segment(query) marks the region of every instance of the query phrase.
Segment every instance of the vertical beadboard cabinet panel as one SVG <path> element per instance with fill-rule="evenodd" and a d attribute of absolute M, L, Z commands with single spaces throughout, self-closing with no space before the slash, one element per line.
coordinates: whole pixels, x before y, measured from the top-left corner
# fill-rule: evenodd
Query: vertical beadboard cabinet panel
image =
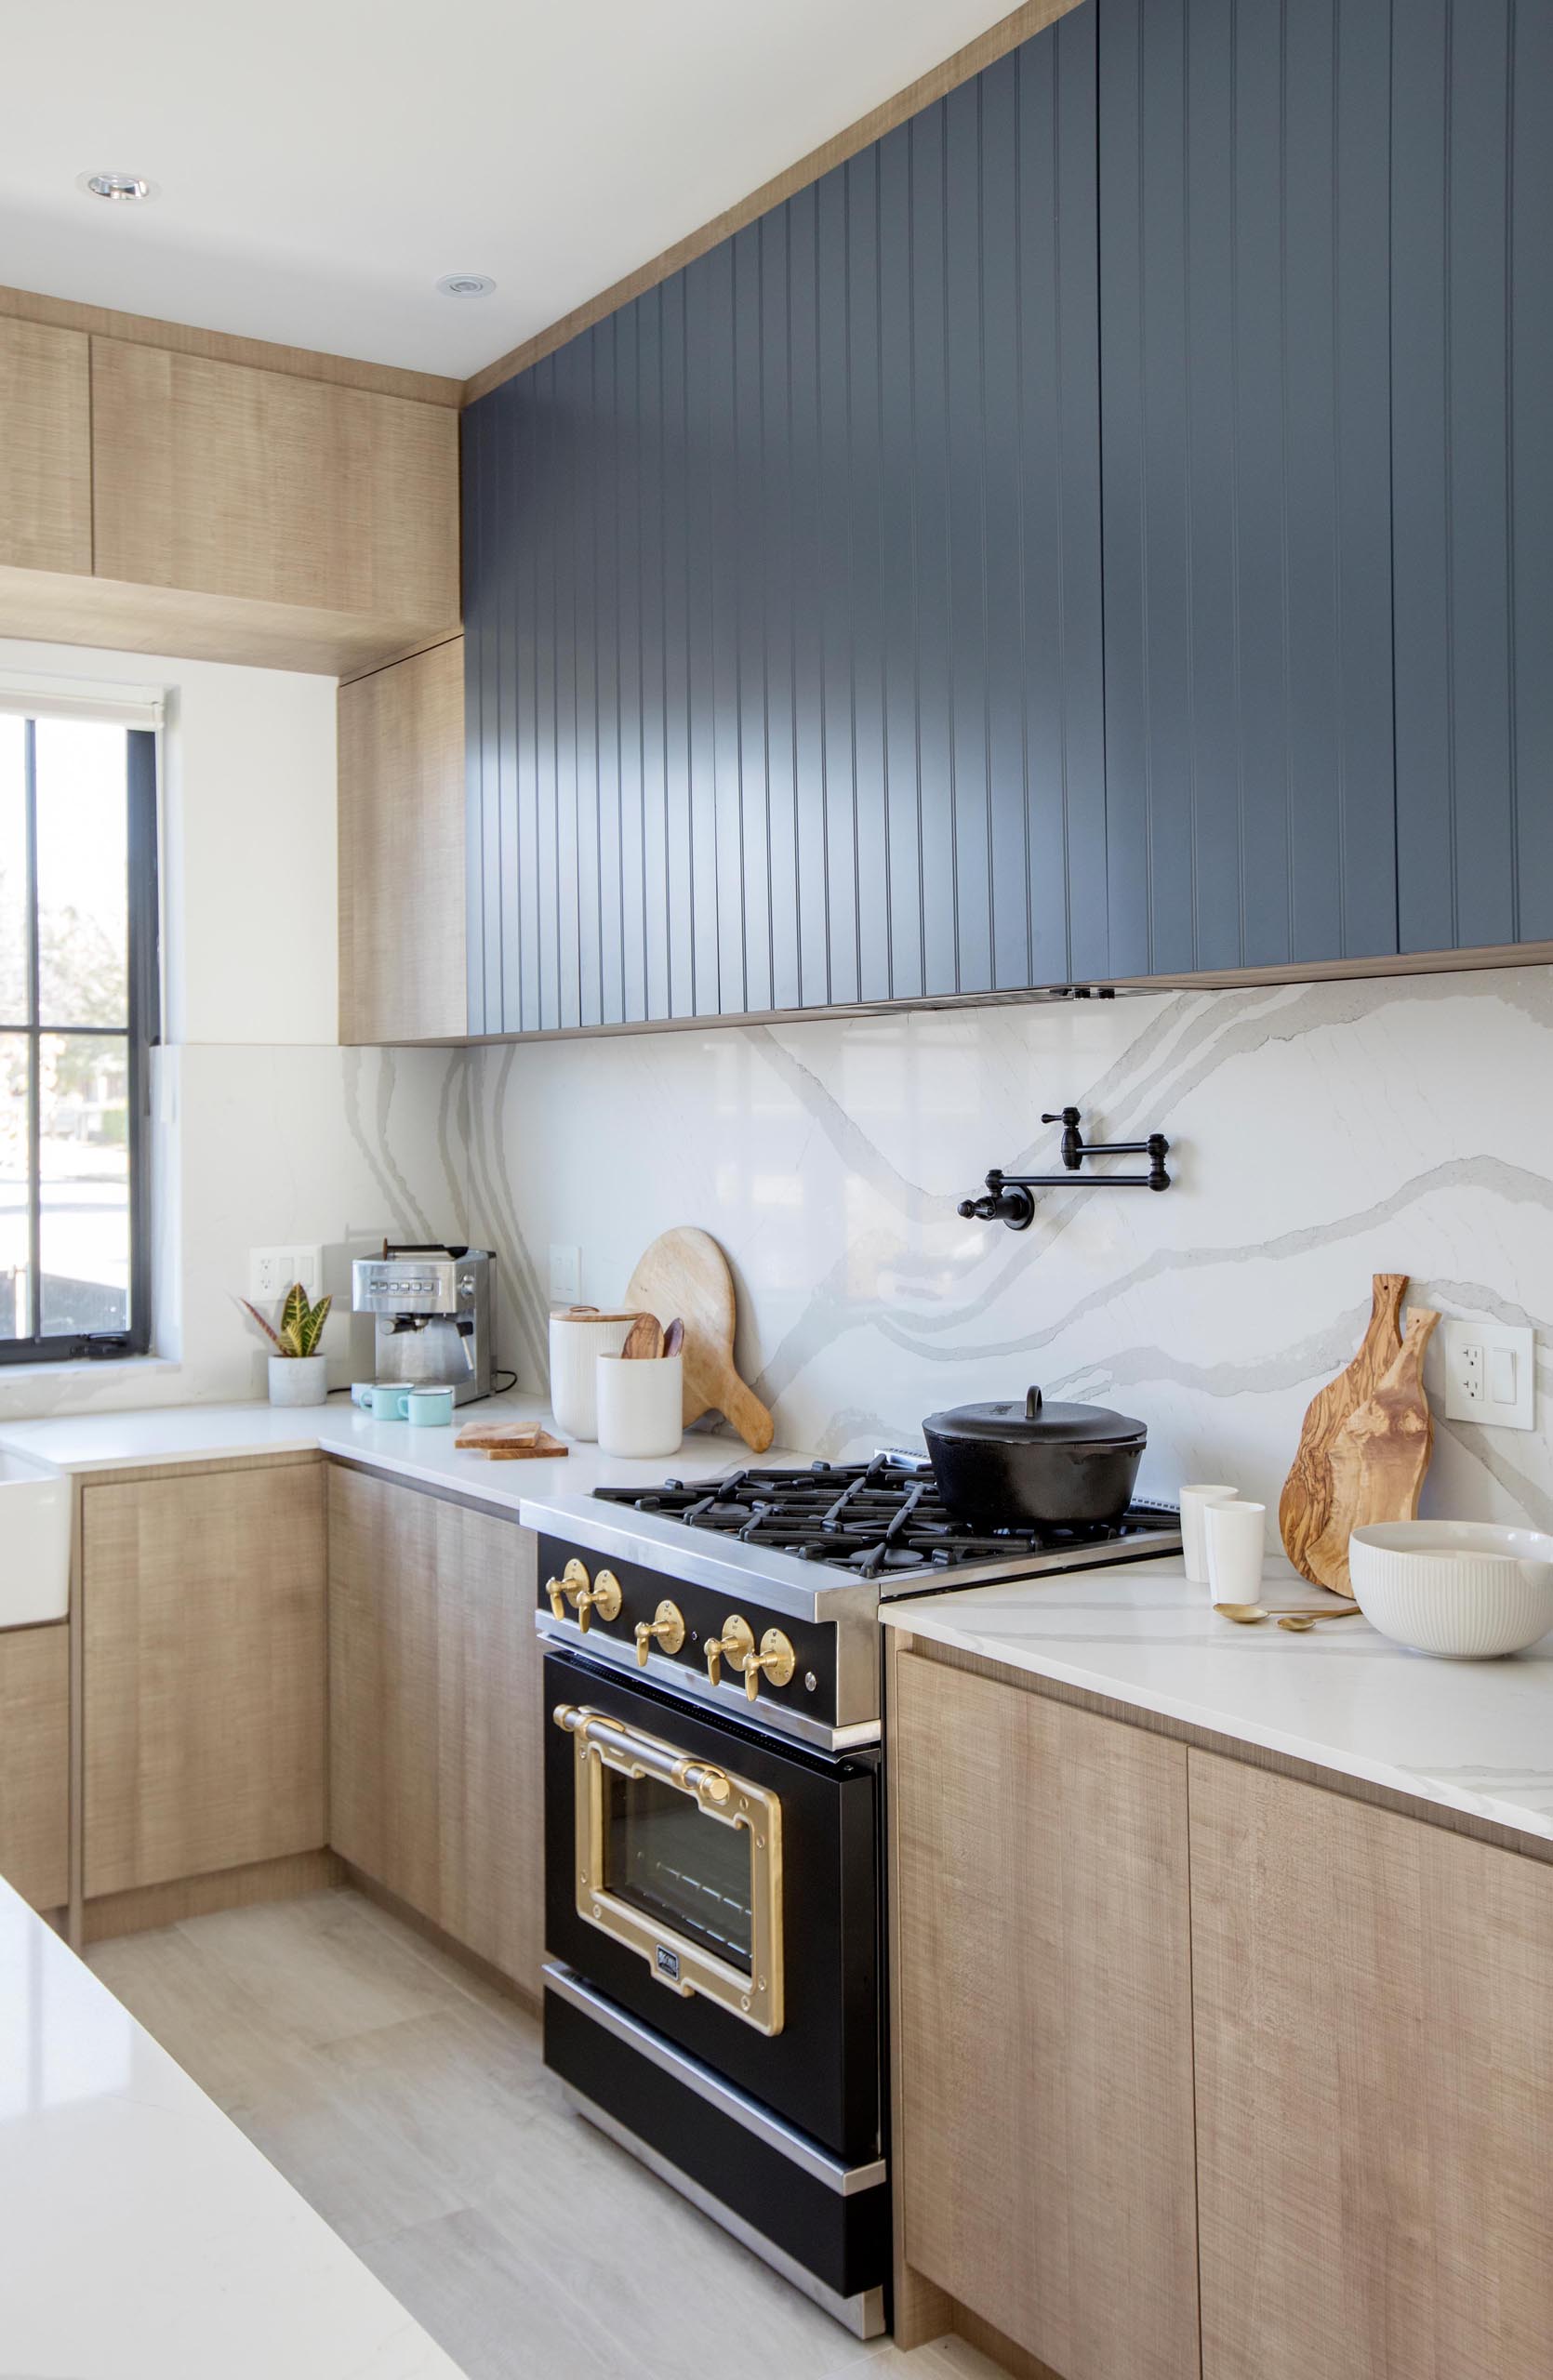
<path fill-rule="evenodd" d="M 1546 123 L 1553 82 L 1553 15 L 1536 0 L 1416 0 L 1394 12 L 1392 182 L 1397 756 L 1401 946 L 1409 951 L 1495 945 L 1553 933 L 1553 477 L 1547 420 L 1553 365 L 1553 178 Z"/>
<path fill-rule="evenodd" d="M 1384 1 L 1099 0 L 1100 275 L 1107 766 L 1112 972 L 1134 975 L 1384 955 L 1396 949 L 1387 324 L 1390 12 Z"/>
<path fill-rule="evenodd" d="M 471 1030 L 508 1034 L 1012 989 L 1108 972 L 1101 648 L 1095 7 L 1082 7 L 875 144 L 466 410 L 463 452 Z"/>

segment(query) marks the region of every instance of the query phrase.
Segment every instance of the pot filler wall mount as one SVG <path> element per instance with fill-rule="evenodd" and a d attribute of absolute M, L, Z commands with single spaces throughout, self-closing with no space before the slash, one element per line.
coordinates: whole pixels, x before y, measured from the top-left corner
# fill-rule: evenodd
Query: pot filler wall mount
<path fill-rule="evenodd" d="M 1001 1220 L 1011 1230 L 1026 1230 L 1033 1220 L 1035 1208 L 1032 1192 L 1037 1189 L 1087 1187 L 1140 1187 L 1161 1193 L 1172 1185 L 1165 1161 L 1170 1144 L 1161 1132 L 1138 1141 L 1105 1144 L 1085 1143 L 1081 1132 L 1081 1110 L 1070 1105 L 1058 1112 L 1042 1113 L 1042 1122 L 1063 1124 L 1061 1144 L 1063 1173 L 1014 1175 L 993 1167 L 986 1176 L 986 1195 L 960 1202 L 957 1212 L 964 1219 Z M 1136 1155 L 1149 1158 L 1148 1172 L 1095 1176 L 1086 1181 L 1073 1181 L 1087 1159 Z"/>

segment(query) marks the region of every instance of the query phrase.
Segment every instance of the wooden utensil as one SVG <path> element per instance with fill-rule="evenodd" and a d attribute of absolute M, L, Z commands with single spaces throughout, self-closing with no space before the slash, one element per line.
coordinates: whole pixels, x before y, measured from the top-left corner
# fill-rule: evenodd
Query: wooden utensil
<path fill-rule="evenodd" d="M 1353 1527 L 1416 1518 L 1419 1496 L 1432 1451 L 1433 1421 L 1421 1377 L 1424 1354 L 1440 1316 L 1434 1309 L 1410 1309 L 1402 1347 L 1370 1397 L 1350 1414 L 1335 1435 L 1328 1460 L 1333 1486 L 1327 1527 L 1307 1553 L 1319 1581 L 1351 1599 L 1347 1545 Z"/>
<path fill-rule="evenodd" d="M 1373 1313 L 1363 1342 L 1346 1370 L 1319 1393 L 1307 1410 L 1295 1456 L 1279 1503 L 1280 1528 L 1285 1551 L 1293 1566 L 1312 1583 L 1330 1583 L 1311 1563 L 1311 1550 L 1325 1533 L 1332 1515 L 1332 1478 L 1329 1459 L 1334 1437 L 1355 1410 L 1372 1395 L 1401 1348 L 1399 1312 L 1409 1276 L 1379 1273 L 1373 1276 Z"/>
<path fill-rule="evenodd" d="M 676 1317 L 668 1324 L 664 1336 L 663 1354 L 670 1356 L 681 1354 L 684 1346 L 684 1326 L 682 1318 Z"/>
<path fill-rule="evenodd" d="M 683 1419 L 686 1427 L 710 1409 L 723 1414 L 753 1452 L 763 1452 L 774 1439 L 773 1417 L 737 1375 L 733 1357 L 736 1309 L 734 1287 L 724 1254 L 712 1236 L 695 1226 L 679 1226 L 660 1236 L 644 1254 L 633 1272 L 623 1302 L 658 1317 L 683 1317 Z"/>
<path fill-rule="evenodd" d="M 622 1358 L 635 1360 L 658 1360 L 665 1352 L 665 1334 L 662 1327 L 656 1316 L 649 1313 L 640 1315 L 632 1325 L 621 1351 Z"/>

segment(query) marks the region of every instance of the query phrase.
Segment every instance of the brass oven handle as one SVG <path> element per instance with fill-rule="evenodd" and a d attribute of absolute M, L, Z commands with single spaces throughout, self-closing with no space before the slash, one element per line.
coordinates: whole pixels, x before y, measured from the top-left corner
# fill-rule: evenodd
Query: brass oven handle
<path fill-rule="evenodd" d="M 736 1670 L 742 1670 L 745 1660 L 754 1652 L 754 1636 L 749 1623 L 740 1614 L 733 1613 L 724 1620 L 722 1636 L 706 1640 L 704 1647 L 709 1685 L 715 1686 L 720 1683 L 722 1659 L 725 1656 Z"/>
<path fill-rule="evenodd" d="M 771 1627 L 763 1635 L 759 1652 L 750 1651 L 743 1663 L 747 1698 L 752 1703 L 757 1699 L 760 1677 L 763 1673 L 776 1687 L 784 1686 L 790 1682 L 797 1662 L 792 1644 L 782 1631 Z"/>
<path fill-rule="evenodd" d="M 604 1622 L 612 1622 L 618 1618 L 622 1604 L 622 1592 L 618 1580 L 611 1571 L 605 1569 L 599 1572 L 591 1586 L 585 1584 L 571 1595 L 581 1633 L 588 1633 L 591 1613 L 596 1609 Z"/>
<path fill-rule="evenodd" d="M 559 1620 L 564 1618 L 567 1600 L 577 1603 L 580 1593 L 589 1590 L 591 1582 L 585 1567 L 579 1559 L 573 1557 L 567 1563 L 560 1580 L 552 1577 L 547 1580 L 546 1590 L 554 1618 Z"/>
<path fill-rule="evenodd" d="M 713 1765 L 673 1752 L 672 1749 L 580 1706 L 560 1704 L 552 1712 L 554 1725 L 576 1737 L 604 1762 L 627 1774 L 650 1776 L 701 1801 L 721 1805 L 730 1800 L 733 1789 L 729 1778 Z"/>
<path fill-rule="evenodd" d="M 684 1618 L 677 1606 L 667 1598 L 658 1602 L 653 1621 L 641 1620 L 637 1623 L 633 1632 L 638 1667 L 646 1667 L 651 1646 L 656 1640 L 669 1656 L 677 1655 L 684 1646 L 686 1632 Z"/>

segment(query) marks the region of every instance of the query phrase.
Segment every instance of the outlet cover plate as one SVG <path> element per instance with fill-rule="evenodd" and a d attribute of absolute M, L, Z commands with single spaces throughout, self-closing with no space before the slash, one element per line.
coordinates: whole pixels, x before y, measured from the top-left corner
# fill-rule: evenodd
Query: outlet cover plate
<path fill-rule="evenodd" d="M 249 1298 L 257 1304 L 277 1303 L 296 1282 L 300 1282 L 309 1298 L 315 1301 L 322 1291 L 322 1246 L 292 1243 L 274 1247 L 249 1249 Z"/>
<path fill-rule="evenodd" d="M 1447 1418 L 1499 1427 L 1530 1430 L 1534 1427 L 1534 1335 L 1532 1328 L 1507 1326 L 1482 1320 L 1447 1316 L 1441 1327 L 1444 1347 Z"/>
<path fill-rule="evenodd" d="M 551 1244 L 549 1250 L 549 1297 L 552 1304 L 577 1302 L 580 1293 L 580 1249 L 576 1246 Z"/>

